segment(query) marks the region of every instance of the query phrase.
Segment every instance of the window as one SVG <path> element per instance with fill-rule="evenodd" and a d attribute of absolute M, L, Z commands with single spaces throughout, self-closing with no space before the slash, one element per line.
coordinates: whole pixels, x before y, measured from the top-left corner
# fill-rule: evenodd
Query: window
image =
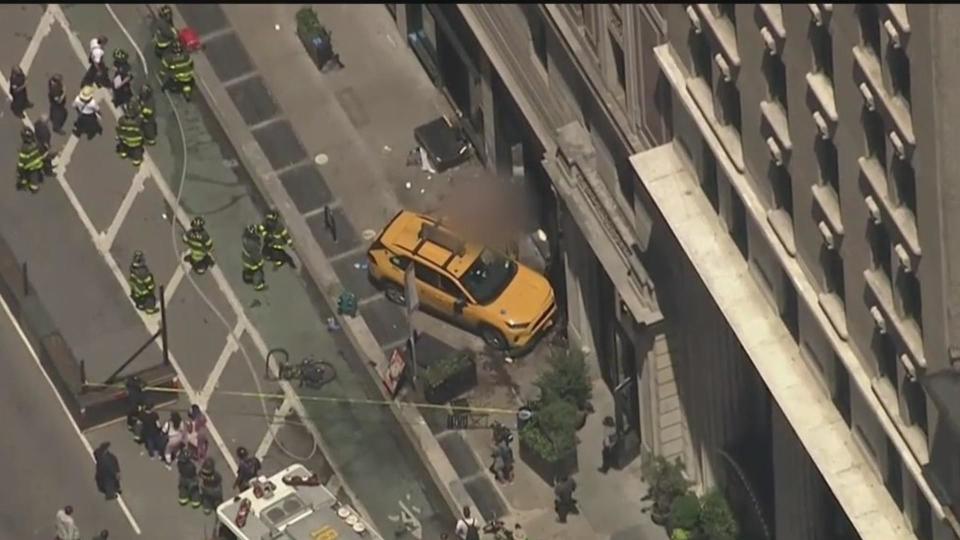
<path fill-rule="evenodd" d="M 870 240 L 872 259 L 872 265 L 874 269 L 882 271 L 889 281 L 892 275 L 891 264 L 891 252 L 890 241 L 884 226 L 882 223 L 878 225 L 871 223 L 868 230 Z"/>
<path fill-rule="evenodd" d="M 635 41 L 637 49 L 635 54 L 640 60 L 640 87 L 636 97 L 640 100 L 641 126 L 655 145 L 665 143 L 670 137 L 668 124 L 670 116 L 670 86 L 660 71 L 653 49 L 663 41 L 663 33 L 651 17 L 655 17 L 639 9 L 636 16 L 639 35 Z M 651 5 L 646 6 L 652 10 Z"/>
<path fill-rule="evenodd" d="M 415 275 L 418 281 L 422 282 L 424 284 L 439 289 L 441 277 L 438 272 L 418 262 L 415 265 Z"/>
<path fill-rule="evenodd" d="M 768 99 L 777 103 L 787 112 L 787 95 L 786 72 L 785 66 L 779 55 L 763 54 L 763 68 L 767 84 L 767 91 Z"/>
<path fill-rule="evenodd" d="M 705 37 L 701 34 L 696 34 L 692 29 L 688 40 L 690 47 L 692 69 L 694 76 L 701 78 L 706 82 L 708 86 L 712 84 L 712 62 L 709 43 Z"/>
<path fill-rule="evenodd" d="M 839 253 L 834 248 L 833 250 L 823 247 L 821 250 L 821 263 L 825 278 L 825 283 L 827 291 L 835 295 L 842 301 L 845 299 L 845 283 L 843 271 L 843 261 Z"/>
<path fill-rule="evenodd" d="M 815 141 L 814 147 L 818 165 L 820 184 L 832 188 L 839 201 L 839 176 L 837 151 L 836 147 L 831 140 L 827 140 L 817 137 Z"/>
<path fill-rule="evenodd" d="M 872 52 L 877 59 L 881 59 L 881 35 L 880 24 L 877 11 L 877 6 L 874 4 L 860 4 L 856 6 L 860 29 L 860 38 L 861 44 Z"/>
<path fill-rule="evenodd" d="M 771 163 L 768 173 L 772 186 L 775 207 L 784 211 L 789 215 L 792 221 L 793 215 L 792 180 L 790 174 L 784 167 L 777 166 Z"/>
<path fill-rule="evenodd" d="M 625 93 L 626 91 L 626 69 L 624 53 L 623 49 L 618 41 L 614 38 L 613 34 L 609 36 L 612 55 L 616 73 L 617 82 L 619 87 L 619 91 Z"/>
<path fill-rule="evenodd" d="M 864 108 L 861 117 L 865 139 L 866 152 L 868 156 L 875 159 L 880 163 L 882 167 L 886 165 L 886 146 L 887 140 L 882 117 L 879 112 L 874 111 L 872 112 Z"/>
<path fill-rule="evenodd" d="M 893 178 L 893 187 L 897 202 L 903 208 L 909 211 L 914 220 L 917 215 L 916 186 L 914 170 L 910 163 L 902 159 L 894 158 L 891 164 L 891 175 Z"/>
<path fill-rule="evenodd" d="M 885 476 L 885 484 L 889 492 L 899 508 L 903 509 L 903 502 L 902 463 L 896 448 L 892 441 L 886 437 L 887 454 L 887 470 Z"/>
<path fill-rule="evenodd" d="M 897 365 L 898 365 L 897 351 L 889 335 L 885 334 L 878 334 L 877 347 L 876 349 L 879 373 L 884 377 L 896 388 L 898 377 Z"/>
<path fill-rule="evenodd" d="M 898 309 L 903 317 L 913 321 L 917 324 L 918 328 L 922 329 L 922 304 L 920 284 L 914 272 L 898 271 L 897 283 Z"/>
<path fill-rule="evenodd" d="M 721 124 L 733 127 L 739 135 L 741 132 L 741 111 L 740 94 L 734 82 L 728 82 L 720 80 L 718 84 L 717 98 L 720 104 L 718 119 Z"/>
<path fill-rule="evenodd" d="M 583 10 L 584 34 L 593 53 L 596 54 L 598 48 L 597 31 L 597 11 L 601 6 L 598 4 L 581 4 Z"/>
<path fill-rule="evenodd" d="M 541 14 L 531 8 L 527 13 L 528 24 L 531 37 L 533 51 L 535 55 L 544 69 L 548 69 L 546 26 Z"/>
<path fill-rule="evenodd" d="M 445 276 L 440 275 L 439 278 L 439 289 L 445 293 L 457 299 L 465 300 L 466 296 L 460 288 L 451 280 Z"/>
<path fill-rule="evenodd" d="M 896 48 L 891 45 L 888 49 L 886 58 L 889 76 L 890 88 L 891 92 L 896 98 L 900 98 L 904 104 L 909 107 L 911 98 L 911 80 L 910 61 L 906 52 L 903 47 Z"/>
<path fill-rule="evenodd" d="M 390 262 L 396 267 L 400 269 L 405 271 L 409 265 L 411 261 L 409 258 L 395 255 L 390 257 Z"/>
<path fill-rule="evenodd" d="M 713 207 L 715 211 L 719 211 L 718 186 L 718 179 L 716 158 L 708 145 L 704 144 L 702 147 L 702 170 L 700 176 L 700 182 L 701 188 Z"/>
<path fill-rule="evenodd" d="M 834 356 L 835 368 L 836 384 L 833 396 L 833 401 L 842 417 L 849 427 L 851 420 L 851 413 L 850 386 L 849 375 L 844 365 L 839 357 Z"/>
<path fill-rule="evenodd" d="M 818 26 L 812 21 L 809 27 L 808 34 L 811 45 L 813 56 L 813 65 L 814 71 L 823 74 L 832 80 L 833 76 L 833 53 L 832 40 L 829 31 L 825 25 Z"/>
<path fill-rule="evenodd" d="M 715 13 L 720 17 L 727 19 L 735 30 L 736 26 L 736 4 L 732 3 L 720 3 L 715 5 Z"/>
<path fill-rule="evenodd" d="M 741 254 L 745 260 L 749 260 L 749 246 L 746 211 L 743 203 L 739 196 L 731 191 L 730 199 L 731 205 L 731 222 L 729 228 L 734 241 Z"/>
<path fill-rule="evenodd" d="M 902 389 L 906 415 L 902 415 L 904 421 L 919 428 L 924 434 L 928 434 L 928 425 L 926 403 L 926 398 L 923 390 L 921 386 L 918 382 L 905 379 L 902 385 Z"/>
<path fill-rule="evenodd" d="M 515 262 L 491 251 L 484 250 L 461 278 L 462 285 L 479 304 L 485 305 L 496 299 L 511 282 L 517 271 L 517 266 Z"/>

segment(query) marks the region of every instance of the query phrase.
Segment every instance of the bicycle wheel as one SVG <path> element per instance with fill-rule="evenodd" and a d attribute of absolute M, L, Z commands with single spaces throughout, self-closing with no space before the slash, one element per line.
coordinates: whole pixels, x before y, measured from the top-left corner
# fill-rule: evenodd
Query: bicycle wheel
<path fill-rule="evenodd" d="M 276 348 L 269 351 L 268 352 L 265 359 L 265 380 L 272 381 L 270 380 L 284 380 L 287 370 L 283 369 L 288 365 L 289 354 L 284 348 Z M 272 375 L 271 364 L 271 359 L 273 359 L 273 363 L 276 368 L 277 378 L 274 379 Z"/>
<path fill-rule="evenodd" d="M 317 389 L 327 384 L 336 378 L 336 372 L 334 367 L 328 362 L 309 359 L 303 362 L 301 368 L 301 379 L 305 385 L 311 388 Z"/>

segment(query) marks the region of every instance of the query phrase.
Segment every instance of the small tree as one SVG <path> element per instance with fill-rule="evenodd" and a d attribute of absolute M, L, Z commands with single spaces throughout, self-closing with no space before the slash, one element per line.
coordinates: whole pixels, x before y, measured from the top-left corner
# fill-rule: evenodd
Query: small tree
<path fill-rule="evenodd" d="M 711 490 L 700 499 L 700 528 L 706 540 L 736 540 L 739 533 L 739 528 L 735 518 L 724 496 L 717 490 Z"/>
<path fill-rule="evenodd" d="M 697 496 L 693 493 L 689 492 L 675 499 L 671 505 L 669 527 L 674 530 L 694 531 L 697 528 L 700 521 L 701 511 L 700 502 Z"/>
<path fill-rule="evenodd" d="M 584 410 L 592 395 L 592 389 L 587 366 L 582 353 L 576 350 L 564 349 L 556 349 L 551 355 L 548 361 L 550 369 L 540 375 L 536 383 L 541 393 L 541 400 L 549 401 L 555 398 L 572 403 L 579 409 Z"/>
<path fill-rule="evenodd" d="M 693 484 L 686 479 L 683 473 L 684 469 L 682 461 L 678 458 L 671 462 L 662 456 L 656 456 L 646 453 L 642 467 L 643 478 L 648 482 L 648 498 L 652 500 L 652 519 L 657 523 L 663 524 L 669 516 L 674 500 L 686 494 Z"/>

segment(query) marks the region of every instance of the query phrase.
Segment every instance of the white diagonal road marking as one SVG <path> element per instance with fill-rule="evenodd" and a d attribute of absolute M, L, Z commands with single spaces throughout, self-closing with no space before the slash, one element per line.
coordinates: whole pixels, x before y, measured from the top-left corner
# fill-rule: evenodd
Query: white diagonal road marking
<path fill-rule="evenodd" d="M 54 17 L 49 10 L 45 10 L 39 22 L 36 30 L 32 36 L 27 48 L 20 62 L 20 66 L 28 76 L 40 46 L 52 29 L 54 21 Z"/>
<path fill-rule="evenodd" d="M 137 195 L 144 190 L 145 181 L 148 173 L 141 168 L 134 176 L 130 187 L 125 195 L 117 212 L 112 222 L 108 228 L 101 236 L 101 242 L 104 249 L 109 251 L 135 200 Z"/>
<path fill-rule="evenodd" d="M 224 370 L 235 352 L 239 349 L 238 345 L 240 337 L 244 330 L 242 325 L 239 322 L 227 338 L 226 343 L 205 384 L 199 395 L 200 403 L 200 407 L 206 409 L 210 398 L 218 384 Z"/>
<path fill-rule="evenodd" d="M 273 443 L 277 432 L 283 424 L 287 415 L 289 415 L 292 409 L 291 401 L 285 398 L 275 412 L 272 419 L 271 424 L 256 451 L 255 456 L 262 460 Z"/>

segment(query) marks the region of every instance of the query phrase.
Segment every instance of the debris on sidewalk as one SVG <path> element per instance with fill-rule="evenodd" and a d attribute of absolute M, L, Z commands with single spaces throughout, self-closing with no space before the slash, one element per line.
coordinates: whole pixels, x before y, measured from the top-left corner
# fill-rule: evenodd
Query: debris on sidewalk
<path fill-rule="evenodd" d="M 326 325 L 328 332 L 335 332 L 341 330 L 341 327 L 335 317 L 328 317 L 326 320 Z"/>

